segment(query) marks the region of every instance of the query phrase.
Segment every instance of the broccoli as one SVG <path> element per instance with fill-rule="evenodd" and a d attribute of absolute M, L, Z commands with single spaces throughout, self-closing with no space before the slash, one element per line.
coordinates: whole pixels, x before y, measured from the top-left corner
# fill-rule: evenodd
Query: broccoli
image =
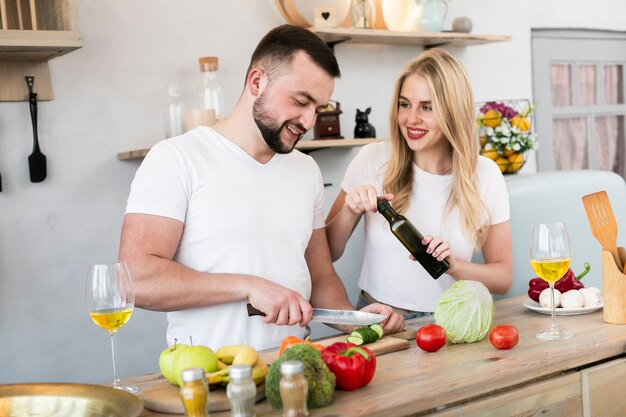
<path fill-rule="evenodd" d="M 283 406 L 279 390 L 279 383 L 281 378 L 280 365 L 283 361 L 294 360 L 299 360 L 303 362 L 304 366 L 304 375 L 308 382 L 309 388 L 308 393 L 307 404 L 308 408 L 317 408 L 324 407 L 330 404 L 333 398 L 336 379 L 334 374 L 327 368 L 318 349 L 308 344 L 297 344 L 285 350 L 281 357 L 272 363 L 268 374 L 266 378 L 266 396 L 272 407 L 276 409 L 282 409 Z"/>

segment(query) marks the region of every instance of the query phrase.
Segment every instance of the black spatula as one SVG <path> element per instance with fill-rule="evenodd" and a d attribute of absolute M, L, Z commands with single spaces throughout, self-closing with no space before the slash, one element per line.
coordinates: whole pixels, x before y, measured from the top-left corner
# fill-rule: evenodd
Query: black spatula
<path fill-rule="evenodd" d="M 33 92 L 34 76 L 24 76 L 29 90 L 29 100 L 31 119 L 33 130 L 34 141 L 32 154 L 28 158 L 30 179 L 32 183 L 42 182 L 46 177 L 47 173 L 46 156 L 41 152 L 38 141 L 37 126 L 37 94 Z"/>

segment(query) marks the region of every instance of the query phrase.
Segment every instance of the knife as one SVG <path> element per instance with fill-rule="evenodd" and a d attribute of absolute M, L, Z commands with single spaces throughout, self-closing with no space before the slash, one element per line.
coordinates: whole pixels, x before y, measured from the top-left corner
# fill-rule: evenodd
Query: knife
<path fill-rule="evenodd" d="M 361 325 L 363 326 L 381 322 L 386 319 L 388 315 L 358 311 L 348 310 L 339 310 L 329 309 L 313 308 L 312 321 L 317 321 L 332 324 L 355 325 Z M 248 302 L 247 306 L 248 316 L 266 316 L 266 314 L 250 305 Z"/>

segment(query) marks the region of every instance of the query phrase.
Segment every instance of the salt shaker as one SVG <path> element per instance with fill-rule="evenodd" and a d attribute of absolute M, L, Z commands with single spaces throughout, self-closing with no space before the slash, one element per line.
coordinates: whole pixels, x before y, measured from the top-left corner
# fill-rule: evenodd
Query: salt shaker
<path fill-rule="evenodd" d="M 295 361 L 286 361 L 281 363 L 280 370 L 282 376 L 279 385 L 279 390 L 283 406 L 283 417 L 304 417 L 309 415 L 307 405 L 308 383 L 303 373 L 304 367 L 301 361 L 293 360 Z"/>
<path fill-rule="evenodd" d="M 229 368 L 229 382 L 227 386 L 227 396 L 230 403 L 231 417 L 255 417 L 255 413 L 256 385 L 251 378 L 252 373 L 250 365 L 234 365 Z"/>

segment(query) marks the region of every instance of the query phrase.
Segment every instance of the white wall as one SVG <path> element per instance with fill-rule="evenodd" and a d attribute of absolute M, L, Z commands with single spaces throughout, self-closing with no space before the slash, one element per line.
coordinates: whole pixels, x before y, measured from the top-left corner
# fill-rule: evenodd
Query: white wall
<path fill-rule="evenodd" d="M 28 103 L 0 103 L 0 168 L 4 188 L 0 200 L 0 383 L 35 381 L 102 382 L 111 378 L 110 351 L 107 335 L 89 321 L 84 298 L 84 280 L 88 264 L 116 259 L 120 228 L 130 182 L 139 163 L 117 161 L 118 152 L 150 146 L 163 138 L 162 102 L 167 84 L 178 83 L 189 89 L 196 82 L 198 56 L 219 55 L 222 80 L 226 88 L 227 108 L 231 108 L 239 95 L 250 54 L 263 33 L 284 22 L 271 0 L 226 1 L 210 0 L 128 0 L 80 1 L 78 5 L 85 47 L 50 62 L 54 100 L 39 104 L 39 123 L 41 147 L 48 159 L 48 177 L 42 184 L 29 183 L 26 157 L 31 153 L 32 139 Z M 473 83 L 477 100 L 531 97 L 530 28 L 535 27 L 564 27 L 624 30 L 624 7 L 620 0 L 577 1 L 555 0 L 549 2 L 486 0 L 452 0 L 447 25 L 455 16 L 471 16 L 476 34 L 511 34 L 513 42 L 450 49 L 465 64 Z M 344 135 L 352 136 L 355 108 L 374 107 L 370 119 L 381 137 L 388 134 L 386 117 L 393 79 L 403 65 L 421 50 L 416 46 L 336 45 L 336 51 L 343 73 L 333 97 L 341 102 L 344 112 L 341 121 Z M 165 314 L 137 310 L 118 338 L 120 372 L 123 377 L 157 371 L 157 353 L 165 346 Z M 357 150 L 326 150 L 313 153 L 331 187 L 327 188 L 327 208 L 334 199 L 346 165 Z M 352 239 L 345 256 L 336 265 L 353 298 L 360 264 L 361 239 Z"/>

